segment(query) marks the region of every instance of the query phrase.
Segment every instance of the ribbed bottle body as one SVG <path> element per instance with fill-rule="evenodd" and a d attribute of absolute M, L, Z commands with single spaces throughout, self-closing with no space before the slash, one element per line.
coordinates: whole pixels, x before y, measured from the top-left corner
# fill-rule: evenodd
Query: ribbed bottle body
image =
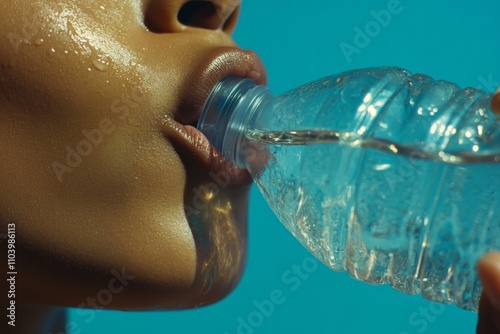
<path fill-rule="evenodd" d="M 260 189 L 278 217 L 300 242 L 323 262 L 335 270 L 346 270 L 355 278 L 375 284 L 389 284 L 401 292 L 418 293 L 429 299 L 446 303 L 452 302 L 465 309 L 476 310 L 480 287 L 475 268 L 477 259 L 488 250 L 500 249 L 500 148 L 499 123 L 488 108 L 490 95 L 473 89 L 461 90 L 453 84 L 410 73 L 396 68 L 380 68 L 348 72 L 322 79 L 279 96 L 270 101 L 257 112 L 251 121 L 243 145 L 248 153 L 246 163 Z"/>

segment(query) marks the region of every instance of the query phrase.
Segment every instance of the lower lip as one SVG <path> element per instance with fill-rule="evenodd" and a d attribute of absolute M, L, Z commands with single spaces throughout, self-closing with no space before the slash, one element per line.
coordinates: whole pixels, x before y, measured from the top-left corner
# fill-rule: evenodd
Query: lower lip
<path fill-rule="evenodd" d="M 219 180 L 224 180 L 224 184 L 228 186 L 241 185 L 249 185 L 252 181 L 249 173 L 244 169 L 239 168 L 231 162 L 223 157 L 222 155 L 199 130 L 192 126 L 188 125 L 182 125 L 169 117 L 165 117 L 163 122 L 162 131 L 164 135 L 171 143 L 177 151 L 178 155 L 188 154 L 193 158 L 198 161 L 202 169 L 208 170 L 210 177 Z"/>

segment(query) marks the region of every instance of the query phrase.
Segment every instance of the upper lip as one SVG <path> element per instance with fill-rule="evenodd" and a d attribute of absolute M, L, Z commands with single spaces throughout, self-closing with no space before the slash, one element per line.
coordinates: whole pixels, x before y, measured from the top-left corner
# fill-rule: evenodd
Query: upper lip
<path fill-rule="evenodd" d="M 205 60 L 195 70 L 193 74 L 193 80 L 187 83 L 182 89 L 182 101 L 178 113 L 174 115 L 174 119 L 181 124 L 196 124 L 200 116 L 203 106 L 214 86 L 222 79 L 227 76 L 231 76 L 246 77 L 251 79 L 259 85 L 267 85 L 267 79 L 266 72 L 262 62 L 255 52 L 251 51 L 246 51 L 236 48 L 226 47 L 222 47 L 211 52 Z"/>
<path fill-rule="evenodd" d="M 267 78 L 263 63 L 253 51 L 244 51 L 240 49 L 223 47 L 212 51 L 206 59 L 195 69 L 192 79 L 181 89 L 181 103 L 173 117 L 166 117 L 163 123 L 162 131 L 177 151 L 188 170 L 198 173 L 199 167 L 203 166 L 206 170 L 217 173 L 222 172 L 229 176 L 229 184 L 247 184 L 251 182 L 251 177 L 247 171 L 237 167 L 232 163 L 224 158 L 209 142 L 202 133 L 194 129 L 199 118 L 203 107 L 214 86 L 222 79 L 227 76 L 234 76 L 250 78 L 257 84 L 262 85 L 267 84 Z"/>

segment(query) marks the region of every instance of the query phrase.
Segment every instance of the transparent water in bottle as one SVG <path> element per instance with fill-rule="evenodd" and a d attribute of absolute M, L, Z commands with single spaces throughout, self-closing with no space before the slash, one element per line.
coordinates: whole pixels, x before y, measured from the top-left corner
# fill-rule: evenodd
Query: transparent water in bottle
<path fill-rule="evenodd" d="M 374 68 L 347 72 L 324 78 L 275 97 L 262 87 L 232 79 L 215 88 L 205 108 L 206 117 L 202 116 L 199 127 L 229 159 L 248 169 L 275 214 L 300 242 L 324 263 L 336 271 L 346 270 L 356 279 L 375 284 L 389 284 L 399 291 L 412 294 L 421 293 L 425 298 L 444 303 L 455 303 L 463 309 L 476 310 L 481 289 L 475 268 L 478 258 L 488 250 L 500 249 L 500 121 L 489 109 L 490 94 L 473 89 L 461 89 L 452 83 L 434 80 L 426 75 L 413 75 L 400 68 Z"/>
<path fill-rule="evenodd" d="M 266 197 L 283 199 L 274 203 L 274 211 L 295 237 L 324 263 L 338 271 L 347 270 L 350 275 L 360 280 L 374 284 L 386 283 L 403 292 L 412 294 L 421 293 L 428 299 L 446 303 L 453 302 L 465 309 L 475 310 L 481 288 L 476 276 L 475 263 L 485 248 L 499 247 L 498 220 L 500 197 L 496 192 L 500 181 L 499 155 L 441 154 L 431 154 L 420 149 L 376 139 L 364 139 L 354 133 L 340 133 L 328 130 L 262 132 L 257 130 L 248 132 L 246 136 L 250 141 L 266 146 L 272 158 L 259 174 L 259 184 L 266 184 Z"/>

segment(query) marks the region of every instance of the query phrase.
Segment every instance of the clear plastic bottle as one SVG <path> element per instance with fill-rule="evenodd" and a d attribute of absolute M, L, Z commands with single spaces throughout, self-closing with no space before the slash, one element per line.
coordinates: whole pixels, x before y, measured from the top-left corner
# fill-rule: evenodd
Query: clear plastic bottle
<path fill-rule="evenodd" d="M 249 79 L 230 77 L 223 80 L 215 87 L 205 105 L 198 127 L 225 156 L 240 166 L 248 169 L 270 206 L 281 221 L 306 248 L 325 264 L 337 271 L 347 270 L 350 275 L 360 280 L 375 284 L 389 284 L 399 291 L 411 294 L 420 293 L 427 299 L 445 303 L 455 303 L 461 308 L 476 311 L 481 288 L 476 272 L 476 260 L 487 251 L 500 249 L 500 120 L 489 109 L 491 94 L 470 88 L 462 90 L 450 82 L 434 80 L 426 75 L 414 75 L 400 68 L 386 67 L 351 71 L 323 78 L 274 98 L 266 87 L 256 85 Z"/>

